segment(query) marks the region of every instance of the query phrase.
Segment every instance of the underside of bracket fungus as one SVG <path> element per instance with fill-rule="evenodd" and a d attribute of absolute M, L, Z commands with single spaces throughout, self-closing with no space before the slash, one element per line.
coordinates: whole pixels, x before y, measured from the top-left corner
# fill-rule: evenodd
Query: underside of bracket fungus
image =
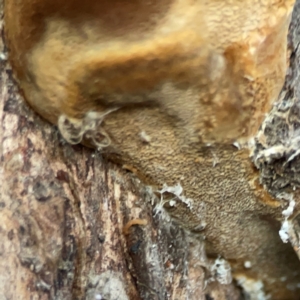
<path fill-rule="evenodd" d="M 132 171 L 155 190 L 160 198 L 155 212 L 163 211 L 200 238 L 205 237 L 207 256 L 223 262 L 213 264 L 210 270 L 220 282 L 225 284 L 231 281 L 230 267 L 235 279 L 253 299 L 299 299 L 300 263 L 288 240 L 297 234 L 293 231 L 300 195 L 294 192 L 299 185 L 298 170 L 294 163 L 299 157 L 299 100 L 288 94 L 281 104 L 277 105 L 258 131 L 265 117 L 277 99 L 284 82 L 287 66 L 287 34 L 294 2 L 273 0 L 211 1 L 163 0 L 151 2 L 139 0 L 130 1 L 28 0 L 11 0 L 6 2 L 5 10 L 6 32 L 12 66 L 27 101 L 42 116 L 58 126 L 65 139 L 72 144 L 81 142 L 100 149 L 104 156 Z"/>

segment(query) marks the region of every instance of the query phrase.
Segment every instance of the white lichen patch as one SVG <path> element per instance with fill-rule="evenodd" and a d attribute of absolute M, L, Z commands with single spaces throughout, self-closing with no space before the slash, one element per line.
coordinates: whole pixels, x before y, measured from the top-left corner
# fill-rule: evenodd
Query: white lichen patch
<path fill-rule="evenodd" d="M 289 240 L 289 231 L 291 230 L 291 226 L 292 226 L 291 222 L 287 220 L 284 220 L 282 223 L 282 225 L 279 231 L 279 233 L 280 237 L 283 242 L 283 243 L 287 243 Z"/>
<path fill-rule="evenodd" d="M 270 297 L 264 293 L 264 286 L 262 281 L 249 278 L 246 277 L 242 275 L 237 275 L 235 277 L 238 283 L 243 289 L 249 299 L 250 300 L 266 300 L 270 299 Z"/>
<path fill-rule="evenodd" d="M 225 259 L 221 258 L 217 258 L 214 263 L 211 267 L 210 269 L 212 273 L 212 274 L 217 281 L 222 284 L 230 284 L 232 281 L 231 267 L 230 265 Z"/>

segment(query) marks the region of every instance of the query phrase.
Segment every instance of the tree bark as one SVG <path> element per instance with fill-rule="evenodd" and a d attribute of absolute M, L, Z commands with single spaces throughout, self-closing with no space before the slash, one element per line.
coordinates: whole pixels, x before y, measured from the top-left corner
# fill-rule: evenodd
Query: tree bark
<path fill-rule="evenodd" d="M 290 223 L 289 233 L 289 240 L 300 259 L 300 246 L 299 233 L 300 235 L 299 218 L 299 192 L 298 190 L 300 185 L 299 168 L 300 159 L 299 154 L 299 143 L 300 111 L 300 95 L 299 74 L 300 66 L 299 59 L 300 55 L 299 48 L 300 36 L 299 31 L 300 17 L 300 2 L 297 1 L 294 9 L 288 37 L 289 61 L 289 66 L 286 77 L 285 83 L 278 100 L 264 121 L 257 135 L 256 145 L 253 157 L 256 165 L 260 172 L 260 182 L 271 195 L 286 202 L 290 202 L 292 197 L 295 202 L 294 217 Z"/>
<path fill-rule="evenodd" d="M 1 59 L 0 70 L 1 132 L 1 172 L 0 189 L 1 193 L 0 210 L 1 219 L 0 230 L 1 239 L 0 254 L 0 299 L 121 299 L 235 299 L 239 298 L 239 290 L 232 285 L 222 286 L 216 282 L 208 287 L 204 286 L 204 272 L 198 258 L 205 255 L 203 242 L 195 240 L 183 229 L 153 214 L 152 202 L 155 194 L 143 186 L 134 175 L 104 160 L 99 152 L 82 146 L 72 146 L 65 143 L 57 129 L 39 117 L 24 101 L 13 78 L 11 69 L 7 61 L 5 44 L 3 40 L 3 22 L 1 22 L 1 41 L 0 45 Z M 147 225 L 129 226 L 132 219 L 134 224 L 146 219 Z"/>
<path fill-rule="evenodd" d="M 24 101 L 13 78 L 11 69 L 6 59 L 5 43 L 0 40 L 0 78 L 1 124 L 0 137 L 1 145 L 0 214 L 1 218 L 0 227 L 1 242 L 0 249 L 0 299 L 169 299 L 200 299 L 233 300 L 242 298 L 240 290 L 235 284 L 222 285 L 216 281 L 206 284 L 207 278 L 203 265 L 206 261 L 204 242 L 170 220 L 160 218 L 153 210 L 156 194 L 140 182 L 135 175 L 105 160 L 99 152 L 82 146 L 72 146 L 64 142 L 56 128 L 39 117 Z M 261 180 L 271 194 L 275 196 L 293 191 L 300 183 L 297 157 L 287 165 L 288 156 L 283 151 L 281 156 L 270 159 L 258 157 L 258 153 L 276 145 L 278 137 L 288 145 L 295 136 L 280 136 L 279 127 L 277 131 L 262 132 L 269 137 L 267 144 L 258 142 L 254 158 L 261 171 Z M 300 122 L 298 111 L 300 86 L 298 82 L 299 59 L 299 0 L 294 15 L 290 33 L 291 66 L 286 81 L 283 103 L 293 102 L 288 107 L 288 111 L 295 111 L 295 123 Z M 299 255 L 299 227 L 295 219 L 290 237 L 296 251 Z M 281 108 L 276 106 L 270 114 Z M 3 38 L 3 22 L 0 27 Z"/>

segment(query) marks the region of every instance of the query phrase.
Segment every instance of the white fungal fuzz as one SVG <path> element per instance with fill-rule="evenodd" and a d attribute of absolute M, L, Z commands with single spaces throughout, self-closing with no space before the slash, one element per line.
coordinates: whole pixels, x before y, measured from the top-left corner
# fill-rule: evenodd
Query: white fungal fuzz
<path fill-rule="evenodd" d="M 233 147 L 234 145 L 239 151 L 241 148 L 241 147 L 240 143 L 236 141 L 236 142 L 233 143 Z"/>
<path fill-rule="evenodd" d="M 176 201 L 174 200 L 170 200 L 169 203 L 170 206 L 173 207 L 176 205 Z"/>
<path fill-rule="evenodd" d="M 177 202 L 178 201 L 182 202 L 186 204 L 188 208 L 192 209 L 192 199 L 188 198 L 187 198 L 183 195 L 182 194 L 183 190 L 182 185 L 178 184 L 174 186 L 169 186 L 166 184 L 164 184 L 162 189 L 157 191 L 160 195 L 160 200 L 156 205 L 154 209 L 155 214 L 153 215 L 155 216 L 159 214 L 161 215 L 162 219 L 167 220 L 165 221 L 170 221 L 170 217 L 168 213 L 164 210 L 164 205 L 168 203 L 170 207 L 175 207 Z M 175 196 L 172 198 L 164 199 L 164 193 L 168 193 Z"/>
<path fill-rule="evenodd" d="M 88 112 L 83 119 L 78 119 L 70 118 L 62 114 L 58 119 L 58 127 L 62 135 L 68 143 L 73 144 L 77 144 L 81 142 L 84 137 L 91 140 L 94 145 L 100 150 L 110 145 L 111 141 L 108 135 L 101 125 L 105 117 L 106 116 L 119 108 L 113 108 L 115 109 L 110 109 L 104 112 Z"/>
<path fill-rule="evenodd" d="M 229 284 L 232 282 L 231 267 L 230 265 L 225 259 L 221 258 L 217 258 L 214 263 L 211 267 L 211 271 L 214 277 L 219 283 L 224 284 Z"/>
<path fill-rule="evenodd" d="M 0 52 L 0 61 L 4 61 L 7 60 L 7 54 L 3 52 Z"/>
<path fill-rule="evenodd" d="M 154 216 L 160 215 L 161 218 L 166 221 L 169 222 L 171 221 L 171 219 L 167 212 L 165 211 L 164 206 L 168 201 L 163 201 L 163 200 L 161 197 L 159 204 L 158 202 L 154 208 Z"/>
<path fill-rule="evenodd" d="M 82 130 L 83 124 L 83 120 L 81 119 L 77 119 L 69 118 L 64 115 L 60 115 L 58 119 L 58 127 L 62 135 L 67 142 L 71 144 L 77 144 L 81 142 L 83 134 Z"/>
<path fill-rule="evenodd" d="M 270 299 L 270 297 L 264 293 L 264 286 L 262 281 L 249 278 L 248 278 L 243 275 L 237 275 L 235 277 L 238 283 L 243 289 L 247 295 L 245 296 L 252 300 L 266 300 Z"/>
<path fill-rule="evenodd" d="M 179 184 L 178 184 L 174 186 L 169 186 L 166 184 L 164 184 L 162 189 L 158 192 L 162 194 L 164 194 L 162 193 L 168 192 L 173 194 L 177 196 L 177 197 L 180 196 L 183 190 L 182 186 Z"/>
<path fill-rule="evenodd" d="M 293 199 L 293 195 L 288 195 L 290 194 L 283 193 L 277 198 L 282 199 L 284 199 L 289 201 L 289 203 L 288 207 L 284 210 L 283 209 L 282 214 L 284 218 L 284 220 L 280 229 L 279 232 L 280 237 L 284 243 L 287 243 L 289 241 L 290 237 L 290 233 L 292 229 L 292 222 L 288 218 L 293 214 L 295 206 L 295 200 Z"/>
<path fill-rule="evenodd" d="M 151 142 L 151 138 L 145 131 L 141 131 L 139 135 L 140 135 L 141 140 L 146 143 L 150 143 Z"/>
<path fill-rule="evenodd" d="M 167 201 L 165 201 L 165 203 L 168 202 L 168 201 L 177 200 L 177 199 L 186 204 L 188 208 L 192 209 L 192 199 L 188 198 L 186 198 L 183 194 L 182 196 L 183 189 L 181 185 L 179 184 L 178 184 L 174 186 L 169 186 L 166 184 L 164 184 L 162 189 L 158 191 L 161 195 L 161 201 L 163 198 L 163 194 L 166 192 L 172 194 L 177 197 L 170 200 L 170 199 Z"/>
<path fill-rule="evenodd" d="M 295 204 L 295 202 L 292 198 L 290 202 L 289 201 L 289 206 L 287 207 L 288 208 L 282 211 L 282 215 L 287 218 L 291 216 L 294 210 Z"/>

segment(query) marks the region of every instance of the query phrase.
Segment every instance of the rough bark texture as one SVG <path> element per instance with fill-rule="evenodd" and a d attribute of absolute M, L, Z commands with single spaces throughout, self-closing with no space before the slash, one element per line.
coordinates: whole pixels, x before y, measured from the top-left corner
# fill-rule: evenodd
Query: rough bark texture
<path fill-rule="evenodd" d="M 201 255 L 205 259 L 203 243 L 192 237 L 184 230 L 167 220 L 162 220 L 153 214 L 152 202 L 155 195 L 141 185 L 136 177 L 114 165 L 103 160 L 99 152 L 80 146 L 71 146 L 65 143 L 55 127 L 43 120 L 29 108 L 22 98 L 13 79 L 11 70 L 6 60 L 5 47 L 1 40 L 0 88 L 1 114 L 1 124 L 0 137 L 1 145 L 0 214 L 1 218 L 0 229 L 1 242 L 0 249 L 0 299 L 130 299 L 239 299 L 240 291 L 232 285 L 221 285 L 215 282 L 204 288 L 204 270 L 201 265 Z M 125 235 L 123 231 L 127 222 L 136 219 L 147 220 L 147 225 L 129 227 Z M 3 38 L 3 23 L 1 23 L 1 35 Z"/>
<path fill-rule="evenodd" d="M 206 260 L 203 241 L 178 226 L 154 213 L 152 204 L 157 196 L 149 189 L 145 188 L 133 174 L 105 161 L 99 152 L 80 146 L 71 146 L 65 143 L 55 127 L 43 120 L 29 108 L 22 98 L 12 77 L 12 73 L 4 55 L 2 55 L 0 69 L 1 128 L 0 133 L 1 148 L 0 209 L 0 233 L 2 242 L 0 246 L 0 299 L 190 299 L 241 299 L 241 292 L 233 285 L 221 285 L 215 281 L 207 286 L 205 282 L 210 274 L 205 274 Z M 261 182 L 272 195 L 287 198 L 299 187 L 299 158 L 296 153 L 298 147 L 299 107 L 299 49 L 299 14 L 296 8 L 290 32 L 291 65 L 284 90 L 282 103 L 274 108 L 258 135 L 254 161 L 261 170 Z M 299 244 L 297 238 L 300 232 L 296 218 L 288 235 L 299 256 Z M 266 151 L 275 145 L 277 154 L 270 157 Z M 137 224 L 146 220 L 146 225 L 127 226 L 132 219 Z"/>
<path fill-rule="evenodd" d="M 290 25 L 289 38 L 289 45 L 290 53 L 289 58 L 290 66 L 287 73 L 285 84 L 278 101 L 273 108 L 264 121 L 257 135 L 256 144 L 254 155 L 254 161 L 260 172 L 260 181 L 272 196 L 285 202 L 285 207 L 292 203 L 294 210 L 288 218 L 282 217 L 285 219 L 290 242 L 291 242 L 299 258 L 300 256 L 300 245 L 299 236 L 300 232 L 299 221 L 299 209 L 300 199 L 299 195 L 300 179 L 300 154 L 299 150 L 300 142 L 299 136 L 300 130 L 300 86 L 299 82 L 300 58 L 299 46 L 300 38 L 299 26 L 300 22 L 300 4 L 298 0 L 294 9 L 292 21 Z"/>

